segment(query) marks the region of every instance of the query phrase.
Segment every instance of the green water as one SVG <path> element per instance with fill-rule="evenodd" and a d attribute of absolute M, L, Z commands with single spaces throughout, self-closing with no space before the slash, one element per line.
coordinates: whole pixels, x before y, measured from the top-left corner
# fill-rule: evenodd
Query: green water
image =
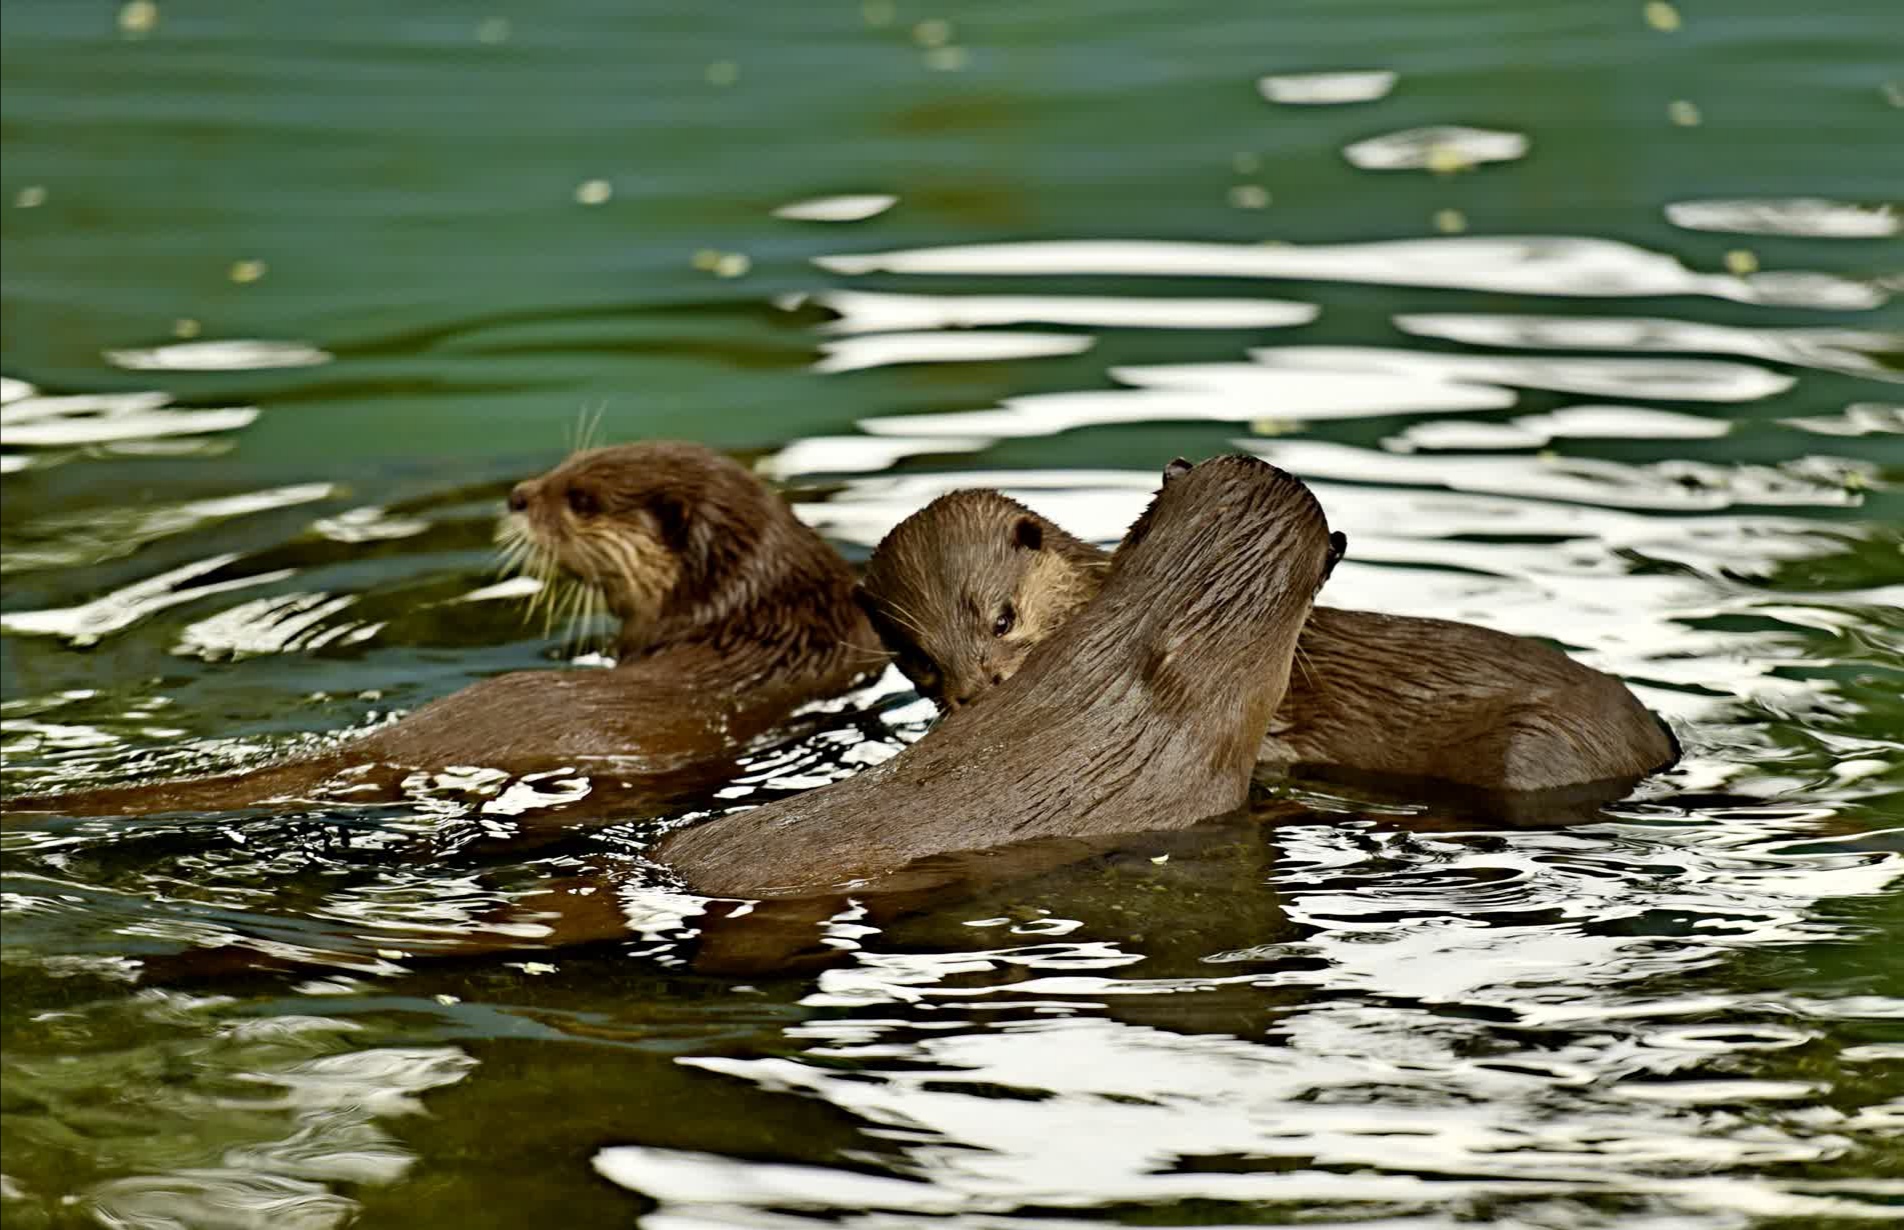
<path fill-rule="evenodd" d="M 0 416 L 0 700 L 9 791 L 233 765 L 561 654 L 505 600 L 456 602 L 492 584 L 490 525 L 508 483 L 550 465 L 586 420 L 606 439 L 689 436 L 753 458 L 849 556 L 940 489 L 1001 484 L 1081 534 L 1114 538 L 1168 458 L 1249 447 L 1306 477 L 1353 545 L 1326 599 L 1543 635 L 1625 678 L 1679 730 L 1687 762 L 1590 823 L 1497 829 L 1426 802 L 1276 790 L 1249 824 L 997 886 L 894 921 L 834 920 L 834 963 L 741 981 L 695 972 L 680 905 L 623 868 L 643 824 L 565 830 L 449 790 L 373 813 L 7 823 L 4 848 L 0 1210 L 9 1226 L 915 1226 L 1314 1224 L 1712 1227 L 1862 1223 L 1904 1208 L 1904 898 L 1897 892 L 1904 813 L 1904 314 L 1897 308 L 1904 28 L 1892 5 L 1348 4 L 598 5 L 9 5 L 0 53 L 0 366 L 11 381 Z M 552 879 L 594 889 L 634 920 L 624 942 L 432 959 L 445 938 L 493 927 Z M 835 776 L 927 721 L 893 679 L 854 699 L 867 716 L 753 766 L 762 797 Z M 1397 73 L 1383 97 L 1326 106 L 1269 100 L 1258 79 L 1328 69 Z M 230 944 L 303 965 L 156 980 L 144 969 Z M 895 198 L 857 222 L 776 217 L 783 205 L 853 193 Z M 1479 130 L 1409 143 L 1358 144 L 1435 124 Z M 250 339 L 278 349 L 161 349 Z"/>

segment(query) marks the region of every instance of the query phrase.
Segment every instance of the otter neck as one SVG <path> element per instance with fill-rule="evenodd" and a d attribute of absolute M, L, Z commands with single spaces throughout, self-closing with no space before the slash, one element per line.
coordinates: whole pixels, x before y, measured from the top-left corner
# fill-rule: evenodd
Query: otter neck
<path fill-rule="evenodd" d="M 624 618 L 616 649 L 622 665 L 686 653 L 719 661 L 719 673 L 736 685 L 767 677 L 831 674 L 859 658 L 868 666 L 876 659 L 877 638 L 852 598 L 853 577 L 844 562 L 805 528 L 775 527 L 749 549 L 752 561 L 724 563 L 717 571 L 725 579 L 712 586 L 699 585 L 693 577 L 684 578 L 667 597 L 657 618 Z"/>

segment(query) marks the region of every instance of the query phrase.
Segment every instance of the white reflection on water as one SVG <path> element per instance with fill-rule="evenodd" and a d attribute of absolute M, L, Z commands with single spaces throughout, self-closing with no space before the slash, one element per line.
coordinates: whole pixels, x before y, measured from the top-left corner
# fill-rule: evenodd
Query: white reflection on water
<path fill-rule="evenodd" d="M 870 435 L 862 436 L 812 436 L 793 441 L 756 464 L 761 473 L 780 481 L 795 476 L 828 473 L 856 474 L 873 473 L 888 469 L 902 459 L 927 454 L 943 454 L 979 451 L 994 443 L 993 437 L 928 436 L 906 437 Z"/>
<path fill-rule="evenodd" d="M 116 590 L 88 603 L 68 608 L 0 613 L 0 629 L 18 635 L 56 636 L 79 648 L 95 644 L 106 637 L 124 631 L 157 612 L 218 593 L 279 581 L 294 575 L 293 569 L 282 569 L 215 582 L 190 585 L 196 579 L 234 563 L 241 557 L 232 552 L 189 563 Z"/>
<path fill-rule="evenodd" d="M 1445 172 L 1464 169 L 1475 165 L 1516 160 L 1526 155 L 1530 140 L 1522 133 L 1455 126 L 1436 126 L 1401 131 L 1359 141 L 1344 148 L 1344 155 L 1352 165 L 1365 170 L 1425 169 Z"/>
<path fill-rule="evenodd" d="M 789 203 L 773 210 L 773 216 L 789 220 L 831 222 L 854 222 L 872 218 L 892 208 L 900 200 L 897 196 L 885 194 L 862 194 L 815 198 Z"/>
<path fill-rule="evenodd" d="M 1827 436 L 1852 437 L 1874 434 L 1904 434 L 1904 405 L 1891 405 L 1876 403 L 1854 403 L 1837 416 L 1811 416 L 1781 420 L 1785 425 Z"/>
<path fill-rule="evenodd" d="M 359 543 L 385 541 L 416 536 L 428 530 L 430 523 L 422 518 L 396 515 L 381 507 L 367 506 L 350 509 L 336 515 L 318 519 L 312 523 L 312 530 L 331 541 L 346 543 Z"/>
<path fill-rule="evenodd" d="M 1445 487 L 1455 491 L 1587 502 L 1621 508 L 1691 512 L 1757 505 L 1853 507 L 1863 502 L 1863 490 L 1878 485 L 1876 465 L 1854 459 L 1804 459 L 1775 466 L 1734 465 L 1672 460 L 1635 465 L 1596 458 L 1560 456 L 1510 457 L 1400 456 L 1321 441 L 1299 440 L 1237 440 L 1236 445 L 1306 478 Z M 1829 463 L 1815 471 L 1804 463 L 1809 460 Z"/>
<path fill-rule="evenodd" d="M 1128 388 L 1068 391 L 1008 397 L 992 409 L 880 417 L 858 424 L 869 435 L 909 439 L 871 458 L 888 461 L 930 450 L 934 438 L 949 438 L 962 448 L 987 440 L 1045 436 L 1085 426 L 1170 421 L 1296 423 L 1315 420 L 1508 408 L 1518 400 L 1513 387 L 1651 399 L 1726 402 L 1758 400 L 1784 392 L 1794 378 L 1759 366 L 1719 360 L 1634 358 L 1564 358 L 1426 353 L 1396 348 L 1332 346 L 1281 346 L 1250 350 L 1251 362 L 1115 366 L 1107 374 Z M 1600 435 L 1614 434 L 1614 427 L 1602 416 Z M 784 459 L 776 472 L 797 473 Z"/>
<path fill-rule="evenodd" d="M 1794 378 L 1753 365 L 1715 360 L 1623 358 L 1559 358 L 1428 353 L 1400 348 L 1341 346 L 1280 346 L 1250 349 L 1251 360 L 1266 367 L 1328 372 L 1373 372 L 1410 378 L 1485 383 L 1599 395 L 1658 399 L 1735 402 L 1757 400 L 1782 392 L 1792 386 Z M 1145 387 L 1239 387 L 1256 375 L 1246 364 L 1177 364 L 1112 369 L 1118 379 Z"/>
<path fill-rule="evenodd" d="M 1584 1197 L 1646 1197 L 1682 1214 L 1879 1216 L 1896 1183 L 1803 1182 L 1764 1176 L 1766 1167 L 1834 1158 L 1883 1131 L 1883 1119 L 1825 1107 L 1776 1060 L 1742 1062 L 1816 1042 L 1810 1003 L 1771 992 L 1704 991 L 1698 972 L 1733 953 L 1828 939 L 1843 930 L 1815 913 L 1818 901 L 1881 895 L 1904 873 L 1902 857 L 1812 846 L 1819 815 L 1764 809 L 1677 827 L 1619 824 L 1557 832 L 1403 834 L 1366 821 L 1278 829 L 1272 886 L 1300 937 L 1207 956 L 1207 976 L 1146 977 L 1136 954 L 1089 940 L 974 953 L 859 952 L 854 965 L 826 973 L 806 1004 L 826 1013 L 786 1033 L 806 1054 L 764 1058 L 689 1057 L 680 1062 L 839 1107 L 897 1152 L 892 1177 L 753 1163 L 630 1145 L 601 1151 L 597 1171 L 687 1216 L 739 1221 L 755 1209 L 831 1210 L 857 1225 L 864 1210 L 981 1218 L 1026 1209 L 1182 1201 L 1341 1203 L 1366 1212 L 1476 1211 L 1511 1201 L 1540 1225 L 1566 1210 L 1573 1226 L 1626 1224 L 1577 1202 Z M 1255 991 L 1255 1012 L 1214 1011 L 1211 1020 L 1258 1023 L 1242 1032 L 1181 1032 L 1143 1024 L 1146 1000 L 1233 997 Z M 1868 996 L 1858 1015 L 1896 1015 L 1904 1002 Z"/>
<path fill-rule="evenodd" d="M 172 399 L 167 393 L 142 393 L 28 397 L 0 405 L 0 443 L 12 446 L 41 448 L 104 444 L 182 435 L 198 435 L 231 431 L 250 425 L 260 412 L 254 407 L 193 410 L 165 408 Z"/>
<path fill-rule="evenodd" d="M 289 593 L 248 601 L 185 626 L 171 652 L 207 660 L 233 660 L 256 655 L 315 650 L 325 646 L 358 644 L 375 636 L 384 624 L 332 618 L 357 603 L 358 596 L 320 593 Z"/>
<path fill-rule="evenodd" d="M 130 555 L 143 546 L 165 538 L 205 530 L 232 518 L 329 499 L 338 489 L 329 483 L 306 483 L 229 496 L 175 503 L 89 509 L 82 513 L 51 516 L 27 521 L 11 532 L 4 558 L 0 558 L 0 574 L 90 565 Z"/>
<path fill-rule="evenodd" d="M 306 343 L 235 339 L 186 342 L 145 349 L 116 349 L 103 352 L 106 360 L 116 366 L 130 370 L 208 371 L 240 371 L 318 366 L 332 361 L 334 355 Z"/>
<path fill-rule="evenodd" d="M 815 372 L 842 372 L 898 364 L 941 362 L 973 362 L 1071 355 L 1090 349 L 1097 340 L 1091 335 L 1026 332 L 969 331 L 882 333 L 825 341 L 819 344 L 823 357 L 812 366 Z"/>
<path fill-rule="evenodd" d="M 1881 286 L 1833 274 L 1802 272 L 1761 273 L 1746 277 L 1692 272 L 1671 256 L 1614 240 L 1565 236 L 1449 237 L 1341 244 L 1238 244 L 1144 240 L 1071 240 L 962 245 L 819 257 L 815 263 L 837 274 L 893 273 L 1036 276 L 1087 274 L 1282 278 L 1578 297 L 1705 295 L 1742 302 L 1843 310 L 1876 307 L 1889 298 Z"/>
<path fill-rule="evenodd" d="M 1466 313 L 1397 315 L 1393 323 L 1405 333 L 1485 346 L 1735 354 L 1892 380 L 1904 379 L 1904 374 L 1883 366 L 1871 356 L 1878 352 L 1904 350 L 1904 332 L 1821 328 L 1744 328 L 1662 318 L 1579 317 Z"/>
<path fill-rule="evenodd" d="M 1732 424 L 1727 420 L 1641 407 L 1610 405 L 1574 405 L 1543 415 L 1521 416 L 1503 424 L 1462 420 L 1436 420 L 1412 425 L 1382 443 L 1393 451 L 1514 449 L 1539 447 L 1558 439 L 1713 439 L 1728 434 Z"/>
<path fill-rule="evenodd" d="M 1290 105 L 1334 105 L 1379 100 L 1391 92 L 1399 75 L 1392 70 L 1365 70 L 1270 75 L 1258 79 L 1258 91 L 1267 102 Z"/>
<path fill-rule="evenodd" d="M 1489 385 L 1375 372 L 1276 370 L 1244 364 L 1113 369 L 1112 376 L 1129 384 L 1156 378 L 1167 387 L 1073 391 L 1008 397 L 995 409 L 928 414 L 898 415 L 861 421 L 857 426 L 872 435 L 902 437 L 1013 438 L 1038 437 L 1085 426 L 1161 421 L 1246 422 L 1269 418 L 1294 421 L 1507 408 L 1517 401 L 1513 391 Z"/>
<path fill-rule="evenodd" d="M 1815 198 L 1747 200 L 1699 200 L 1669 203 L 1664 209 L 1669 222 L 1689 230 L 1782 236 L 1841 238 L 1880 238 L 1896 235 L 1900 228 L 1900 217 L 1891 205 L 1869 206 Z"/>
<path fill-rule="evenodd" d="M 1246 329 L 1301 325 L 1313 321 L 1320 312 L 1314 304 L 1268 299 L 1143 298 L 1130 296 L 1102 297 L 1046 295 L 937 295 L 834 291 L 812 296 L 812 301 L 838 314 L 840 318 L 819 328 L 827 334 L 903 330 L 912 331 L 1029 323 L 1104 327 Z M 786 307 L 798 307 L 807 297 L 797 296 L 781 304 Z"/>

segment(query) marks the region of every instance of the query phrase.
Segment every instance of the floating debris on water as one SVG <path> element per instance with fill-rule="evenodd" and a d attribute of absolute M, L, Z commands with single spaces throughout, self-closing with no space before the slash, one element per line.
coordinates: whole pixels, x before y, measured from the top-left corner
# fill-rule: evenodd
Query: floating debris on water
<path fill-rule="evenodd" d="M 1381 170 L 1426 169 L 1438 174 L 1448 174 L 1471 169 L 1478 164 L 1516 160 L 1526 155 L 1530 140 L 1521 133 L 1454 126 L 1433 126 L 1390 133 L 1351 144 L 1343 152 L 1349 162 L 1360 169 Z"/>
<path fill-rule="evenodd" d="M 48 195 L 46 188 L 41 185 L 29 185 L 20 189 L 15 198 L 14 203 L 16 208 L 27 209 L 36 208 L 46 203 Z"/>
<path fill-rule="evenodd" d="M 150 33 L 157 26 L 159 19 L 159 7 L 153 0 L 129 0 L 119 9 L 117 20 L 119 30 L 127 36 L 140 37 Z"/>
<path fill-rule="evenodd" d="M 751 258 L 744 253 L 723 251 L 715 249 L 700 249 L 693 255 L 691 263 L 696 268 L 723 278 L 735 278 L 743 276 L 751 270 Z"/>
<path fill-rule="evenodd" d="M 1668 117 L 1674 125 L 1682 127 L 1694 127 L 1700 125 L 1702 121 L 1701 111 L 1695 103 L 1684 99 L 1671 101 L 1668 106 Z"/>
<path fill-rule="evenodd" d="M 512 29 L 510 21 L 504 17 L 490 17 L 481 21 L 476 28 L 476 37 L 479 42 L 488 45 L 497 45 L 505 42 L 511 37 Z"/>
<path fill-rule="evenodd" d="M 773 210 L 773 217 L 791 220 L 829 222 L 853 222 L 872 218 L 886 211 L 896 204 L 899 198 L 889 194 L 859 194 L 816 198 L 789 203 Z"/>
<path fill-rule="evenodd" d="M 196 318 L 182 317 L 175 320 L 171 331 L 176 338 L 187 340 L 197 338 L 203 330 L 201 324 Z"/>
<path fill-rule="evenodd" d="M 738 80 L 740 73 L 739 65 L 733 60 L 721 60 L 710 63 L 707 67 L 704 75 L 708 84 L 717 87 L 726 87 L 734 85 Z"/>
<path fill-rule="evenodd" d="M 969 52 L 963 47 L 955 45 L 928 48 L 922 57 L 927 68 L 934 71 L 959 71 L 966 67 L 969 62 Z"/>
<path fill-rule="evenodd" d="M 1445 207 L 1434 214 L 1433 221 L 1436 229 L 1443 234 L 1458 234 L 1466 231 L 1468 226 L 1467 219 L 1461 211 Z"/>
<path fill-rule="evenodd" d="M 896 20 L 896 8 L 892 0 L 865 0 L 861 7 L 862 18 L 868 26 L 883 27 L 891 25 Z"/>
<path fill-rule="evenodd" d="M 922 47 L 929 48 L 947 46 L 953 37 L 953 28 L 950 22 L 943 19 L 934 18 L 919 22 L 912 28 L 912 37 L 915 43 Z"/>
<path fill-rule="evenodd" d="M 1674 32 L 1680 29 L 1682 22 L 1681 15 L 1675 6 L 1666 0 L 1650 0 L 1645 5 L 1643 11 L 1646 22 L 1651 28 L 1663 32 Z"/>
<path fill-rule="evenodd" d="M 607 202 L 613 196 L 613 189 L 609 181 L 601 179 L 591 179 L 579 184 L 574 191 L 574 198 L 578 204 L 586 206 L 596 206 Z"/>
<path fill-rule="evenodd" d="M 230 280 L 239 284 L 255 283 L 264 277 L 268 271 L 267 262 L 255 259 L 247 259 L 234 262 L 229 271 Z"/>
<path fill-rule="evenodd" d="M 1244 184 L 1232 187 L 1228 194 L 1229 202 L 1234 208 L 1256 210 L 1266 209 L 1271 203 L 1271 194 L 1259 185 Z"/>
<path fill-rule="evenodd" d="M 1736 276 L 1744 277 L 1759 272 L 1760 264 L 1755 253 L 1748 249 L 1732 249 L 1725 254 L 1724 261 L 1727 270 Z"/>
<path fill-rule="evenodd" d="M 1265 76 L 1258 80 L 1258 91 L 1267 102 L 1288 105 L 1336 105 L 1377 100 L 1386 96 L 1393 89 L 1398 75 L 1389 69 L 1362 71 L 1326 72 Z"/>
<path fill-rule="evenodd" d="M 1234 173 L 1240 176 L 1247 176 L 1256 174 L 1261 170 L 1262 160 L 1258 155 L 1248 152 L 1236 152 L 1231 159 L 1231 166 Z"/>

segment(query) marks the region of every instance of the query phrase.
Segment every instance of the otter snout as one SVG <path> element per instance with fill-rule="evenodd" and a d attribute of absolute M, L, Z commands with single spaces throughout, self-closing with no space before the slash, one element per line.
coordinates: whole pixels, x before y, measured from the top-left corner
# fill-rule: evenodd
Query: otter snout
<path fill-rule="evenodd" d="M 516 484 L 511 490 L 506 501 L 508 510 L 513 513 L 525 513 L 529 507 L 535 487 L 535 480 L 525 480 Z"/>
<path fill-rule="evenodd" d="M 1004 682 L 1015 669 L 1015 665 L 993 660 L 989 656 L 963 670 L 951 672 L 944 680 L 939 690 L 938 699 L 940 704 L 950 712 L 971 703 L 988 690 Z"/>

